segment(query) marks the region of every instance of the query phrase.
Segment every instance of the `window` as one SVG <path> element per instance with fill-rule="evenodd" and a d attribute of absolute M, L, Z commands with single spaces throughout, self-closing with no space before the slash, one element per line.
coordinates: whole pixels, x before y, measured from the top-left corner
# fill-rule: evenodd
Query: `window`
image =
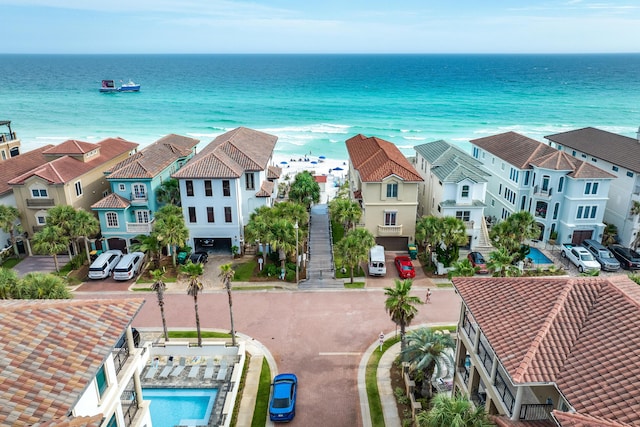
<path fill-rule="evenodd" d="M 576 218 L 581 219 L 592 219 L 596 218 L 597 212 L 597 206 L 579 206 L 577 210 L 577 213 Z"/>
<path fill-rule="evenodd" d="M 150 218 L 148 210 L 138 210 L 137 212 L 136 210 L 136 215 L 137 223 L 149 223 Z"/>
<path fill-rule="evenodd" d="M 528 186 L 529 185 L 530 171 L 525 171 L 524 184 L 526 186 Z"/>
<path fill-rule="evenodd" d="M 519 171 L 514 168 L 510 168 L 510 179 L 515 182 L 517 183 L 519 178 Z"/>
<path fill-rule="evenodd" d="M 553 214 L 553 218 L 554 220 L 558 218 L 559 208 L 559 203 L 555 203 L 554 208 Z"/>
<path fill-rule="evenodd" d="M 574 156 L 575 157 L 577 153 L 576 152 L 574 149 L 572 152 L 572 156 Z"/>
<path fill-rule="evenodd" d="M 612 166 L 612 170 L 617 172 L 618 170 L 619 172 L 619 168 L 616 166 Z"/>
<path fill-rule="evenodd" d="M 493 199 L 491 199 L 491 205 L 492 207 L 495 206 L 495 200 Z"/>
<path fill-rule="evenodd" d="M 542 201 L 537 201 L 536 204 L 535 212 L 535 216 L 542 218 L 546 218 L 548 205 L 546 202 Z"/>
<path fill-rule="evenodd" d="M 597 194 L 598 186 L 598 182 L 586 182 L 585 185 L 584 194 Z"/>
<path fill-rule="evenodd" d="M 477 147 L 473 147 L 473 157 L 475 158 L 479 158 L 479 149 Z"/>
<path fill-rule="evenodd" d="M 542 191 L 548 191 L 549 189 L 550 177 L 545 175 L 544 175 L 542 179 Z"/>
<path fill-rule="evenodd" d="M 116 417 L 116 415 L 115 412 L 109 421 L 106 425 L 105 427 L 118 427 Z"/>
<path fill-rule="evenodd" d="M 125 184 L 121 183 L 118 186 L 118 190 L 122 192 L 126 191 L 126 187 Z"/>
<path fill-rule="evenodd" d="M 209 197 L 213 196 L 212 185 L 212 181 L 210 180 L 205 180 L 204 182 L 205 192 L 205 196 Z"/>
<path fill-rule="evenodd" d="M 384 225 L 387 226 L 393 226 L 397 225 L 397 211 L 385 211 L 384 216 Z"/>
<path fill-rule="evenodd" d="M 46 223 L 46 216 L 42 215 L 38 215 L 36 218 L 38 225 L 45 225 Z"/>
<path fill-rule="evenodd" d="M 558 192 L 562 192 L 563 188 L 564 181 L 564 177 L 560 177 L 559 179 L 558 188 Z"/>
<path fill-rule="evenodd" d="M 386 196 L 389 198 L 396 198 L 398 193 L 398 184 L 396 183 L 388 183 L 386 187 Z"/>
<path fill-rule="evenodd" d="M 580 218 L 582 218 L 583 210 L 584 209 L 583 206 L 579 206 L 577 210 L 577 215 L 575 216 L 579 219 Z"/>
<path fill-rule="evenodd" d="M 133 184 L 132 187 L 133 195 L 133 199 L 145 199 L 147 198 L 146 193 L 146 186 L 143 184 Z"/>
<path fill-rule="evenodd" d="M 77 198 L 78 197 L 83 195 L 81 194 L 83 194 L 81 181 L 78 181 L 74 183 L 74 185 Z"/>
<path fill-rule="evenodd" d="M 628 171 L 626 174 L 628 177 L 632 177 L 634 176 L 633 172 Z"/>
<path fill-rule="evenodd" d="M 108 190 L 104 190 L 106 191 L 103 191 L 102 196 L 103 198 L 109 195 L 109 191 Z"/>
<path fill-rule="evenodd" d="M 195 207 L 188 207 L 189 222 L 192 223 L 196 223 L 197 221 L 196 211 Z"/>
<path fill-rule="evenodd" d="M 255 190 L 255 184 L 254 177 L 254 173 L 245 173 L 246 187 L 247 190 Z"/>
<path fill-rule="evenodd" d="M 466 198 L 470 197 L 469 196 L 469 185 L 463 185 L 462 188 L 461 197 Z"/>
<path fill-rule="evenodd" d="M 41 189 L 33 188 L 35 189 L 31 189 L 32 197 L 35 198 L 44 198 L 48 197 L 47 189 Z"/>
<path fill-rule="evenodd" d="M 223 196 L 226 197 L 230 197 L 230 181 L 228 180 L 223 180 L 222 182 L 223 192 Z"/>
<path fill-rule="evenodd" d="M 108 386 L 106 371 L 104 365 L 102 365 L 96 375 L 95 379 L 98 390 L 100 397 L 102 397 Z"/>
<path fill-rule="evenodd" d="M 590 218 L 593 219 L 596 217 L 597 207 L 598 206 L 593 206 L 591 210 L 591 214 Z"/>
<path fill-rule="evenodd" d="M 523 195 L 521 201 L 520 211 L 521 210 L 525 210 L 526 204 L 526 196 Z"/>
<path fill-rule="evenodd" d="M 225 216 L 225 222 L 227 223 L 231 223 L 232 221 L 232 214 L 231 207 L 226 207 L 224 208 Z"/>
<path fill-rule="evenodd" d="M 470 211 L 456 211 L 456 218 L 465 222 L 469 222 L 470 220 Z"/>
<path fill-rule="evenodd" d="M 116 212 L 107 212 L 105 216 L 106 218 L 107 227 L 112 228 L 118 228 L 119 226 L 118 216 Z"/>
<path fill-rule="evenodd" d="M 188 180 L 185 182 L 186 188 L 186 195 L 192 197 L 194 196 L 193 180 Z"/>
<path fill-rule="evenodd" d="M 212 207 L 207 207 L 207 220 L 209 223 L 213 223 L 215 222 L 214 217 L 214 208 Z"/>

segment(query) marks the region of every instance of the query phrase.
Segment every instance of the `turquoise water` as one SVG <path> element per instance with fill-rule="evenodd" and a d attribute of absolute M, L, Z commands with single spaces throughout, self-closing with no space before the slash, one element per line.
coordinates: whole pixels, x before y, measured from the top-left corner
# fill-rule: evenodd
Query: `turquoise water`
<path fill-rule="evenodd" d="M 186 425 L 197 426 L 208 425 L 208 423 L 218 390 L 216 389 L 181 389 L 164 388 L 160 389 L 143 389 L 143 399 L 151 401 L 150 410 L 153 427 L 173 427 L 177 425 Z"/>
<path fill-rule="evenodd" d="M 286 155 L 308 153 L 345 158 L 344 140 L 358 133 L 394 142 L 406 154 L 412 154 L 414 145 L 443 138 L 468 150 L 470 139 L 512 130 L 542 141 L 544 136 L 589 125 L 633 137 L 640 124 L 640 54 L 617 54 L 613 55 L 0 55 L 0 120 L 12 120 L 12 125 L 27 149 L 68 139 L 96 141 L 106 137 L 119 136 L 145 145 L 171 132 L 200 138 L 204 143 L 230 129 L 241 125 L 278 135 L 276 151 Z M 132 80 L 143 85 L 140 93 L 101 94 L 98 90 L 101 79 Z"/>
<path fill-rule="evenodd" d="M 527 256 L 532 259 L 533 263 L 536 264 L 552 264 L 553 262 L 547 257 L 538 249 L 534 247 L 530 247 L 530 251 L 528 255 Z"/>

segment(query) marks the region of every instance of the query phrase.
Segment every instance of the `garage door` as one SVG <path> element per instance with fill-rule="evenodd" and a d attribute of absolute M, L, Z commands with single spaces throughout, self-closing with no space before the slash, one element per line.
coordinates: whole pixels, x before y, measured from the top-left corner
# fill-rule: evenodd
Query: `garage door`
<path fill-rule="evenodd" d="M 111 238 L 107 240 L 109 249 L 117 250 L 121 250 L 122 252 L 126 253 L 126 240 L 118 238 Z"/>
<path fill-rule="evenodd" d="M 580 245 L 584 240 L 592 238 L 593 230 L 576 230 L 573 232 L 572 243 L 574 245 Z"/>
<path fill-rule="evenodd" d="M 408 237 L 376 237 L 376 243 L 385 247 L 385 250 L 392 251 L 408 251 Z"/>
<path fill-rule="evenodd" d="M 231 238 L 217 238 L 214 237 L 210 238 L 194 238 L 195 251 L 202 251 L 206 252 L 210 254 L 231 254 L 232 240 Z"/>

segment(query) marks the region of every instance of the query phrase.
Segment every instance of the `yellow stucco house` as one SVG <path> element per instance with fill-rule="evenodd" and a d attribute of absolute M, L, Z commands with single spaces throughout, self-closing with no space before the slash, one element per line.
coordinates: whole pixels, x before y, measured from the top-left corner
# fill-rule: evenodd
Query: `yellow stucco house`
<path fill-rule="evenodd" d="M 349 156 L 349 181 L 351 198 L 359 202 L 363 212 L 360 225 L 370 231 L 376 238 L 377 243 L 384 246 L 388 250 L 406 250 L 408 243 L 414 243 L 418 201 L 418 184 L 424 180 L 407 159 L 393 143 L 374 137 L 369 137 L 359 134 L 347 140 L 346 145 Z"/>

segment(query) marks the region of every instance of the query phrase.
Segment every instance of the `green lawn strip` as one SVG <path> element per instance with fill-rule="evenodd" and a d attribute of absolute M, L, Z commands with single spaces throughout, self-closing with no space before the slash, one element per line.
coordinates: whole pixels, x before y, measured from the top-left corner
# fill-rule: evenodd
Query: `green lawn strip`
<path fill-rule="evenodd" d="M 271 371 L 265 356 L 263 360 L 255 407 L 251 427 L 261 427 L 266 425 L 271 382 Z"/>
<path fill-rule="evenodd" d="M 332 232 L 332 240 L 334 244 L 340 241 L 343 237 L 345 233 L 344 227 L 341 223 L 331 220 Z"/>
<path fill-rule="evenodd" d="M 2 265 L 2 267 L 5 268 L 9 269 L 12 268 L 19 263 L 22 259 L 16 258 L 8 258 Z"/>
<path fill-rule="evenodd" d="M 169 338 L 197 338 L 197 331 L 168 331 Z M 231 338 L 231 334 L 227 333 L 208 331 L 201 331 L 201 338 Z"/>
<path fill-rule="evenodd" d="M 443 283 L 436 283 L 436 287 L 439 288 L 452 288 L 453 286 L 454 285 L 450 282 L 447 282 Z"/>
<path fill-rule="evenodd" d="M 244 365 L 238 389 L 238 396 L 242 396 L 246 383 L 246 379 L 248 372 L 248 368 L 250 364 L 251 359 L 251 355 L 247 352 L 246 355 Z M 236 400 L 232 414 L 231 423 L 230 421 L 230 426 L 236 426 L 241 404 L 241 398 Z"/>
<path fill-rule="evenodd" d="M 336 278 L 340 279 L 341 278 L 350 278 L 351 276 L 350 268 L 346 267 L 346 272 L 343 273 L 340 268 L 336 265 Z M 354 278 L 357 277 L 364 277 L 365 275 L 364 271 L 361 266 L 356 269 L 354 269 Z"/>
<path fill-rule="evenodd" d="M 154 283 L 154 280 L 149 278 L 141 278 L 143 277 L 137 279 L 136 282 L 138 284 L 150 284 Z M 163 279 L 163 282 L 168 283 L 174 283 L 177 281 L 177 277 L 168 277 Z"/>
<path fill-rule="evenodd" d="M 235 291 L 241 291 L 248 290 L 246 291 L 257 290 L 268 290 L 276 288 L 273 286 L 232 286 L 232 290 Z"/>
<path fill-rule="evenodd" d="M 384 353 L 393 345 L 399 341 L 399 336 L 388 339 L 384 342 L 382 347 L 382 351 L 380 351 L 378 346 L 370 357 L 366 367 L 365 376 L 365 381 L 368 400 L 369 404 L 372 427 L 385 427 L 385 425 L 381 402 L 377 382 L 377 370 L 380 359 Z"/>
<path fill-rule="evenodd" d="M 131 291 L 138 292 L 153 292 L 150 287 L 136 287 L 134 288 L 130 288 Z"/>
<path fill-rule="evenodd" d="M 233 281 L 249 281 L 253 277 L 253 273 L 255 270 L 258 264 L 256 259 L 252 259 L 252 260 L 238 264 L 233 266 L 235 273 Z"/>
<path fill-rule="evenodd" d="M 362 289 L 365 287 L 365 283 L 363 282 L 354 282 L 353 284 L 351 283 L 345 283 L 344 286 L 347 289 Z"/>

